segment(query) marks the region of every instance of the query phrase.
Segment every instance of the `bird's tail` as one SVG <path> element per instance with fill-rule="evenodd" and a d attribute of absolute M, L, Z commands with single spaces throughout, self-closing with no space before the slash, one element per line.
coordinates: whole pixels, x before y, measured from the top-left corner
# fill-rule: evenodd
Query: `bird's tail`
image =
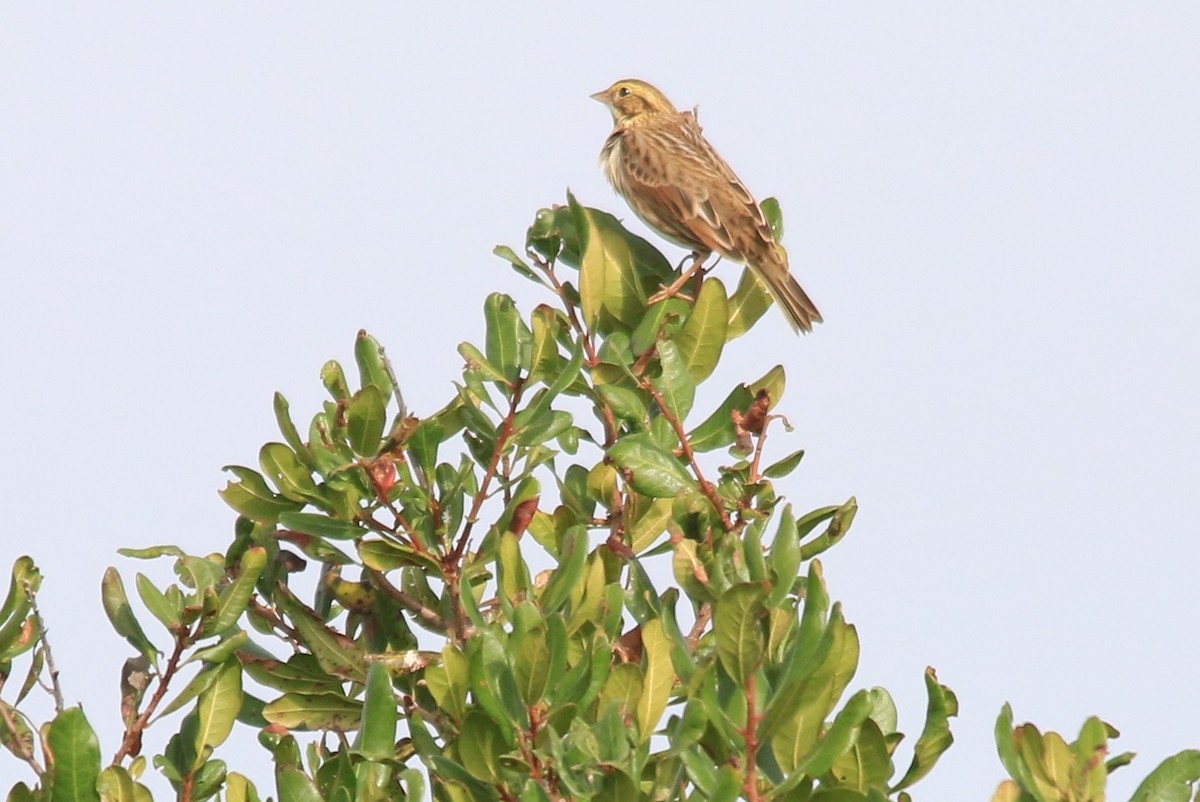
<path fill-rule="evenodd" d="M 770 256 L 751 265 L 753 270 L 766 286 L 777 303 L 785 313 L 791 326 L 798 332 L 811 332 L 814 323 L 824 322 L 815 305 L 789 271 L 786 258 L 777 248 L 773 248 Z"/>

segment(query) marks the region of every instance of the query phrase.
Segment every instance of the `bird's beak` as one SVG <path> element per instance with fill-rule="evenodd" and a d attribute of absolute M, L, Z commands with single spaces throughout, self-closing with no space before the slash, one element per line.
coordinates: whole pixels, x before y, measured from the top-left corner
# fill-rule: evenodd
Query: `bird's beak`
<path fill-rule="evenodd" d="M 590 98 L 609 106 L 609 94 L 607 90 L 603 90 L 601 91 L 590 95 Z"/>

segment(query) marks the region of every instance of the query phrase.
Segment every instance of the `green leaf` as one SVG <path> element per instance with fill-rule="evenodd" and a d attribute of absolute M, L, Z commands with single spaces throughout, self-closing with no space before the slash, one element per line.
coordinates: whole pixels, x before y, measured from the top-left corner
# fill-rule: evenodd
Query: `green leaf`
<path fill-rule="evenodd" d="M 301 508 L 304 503 L 292 501 L 274 493 L 260 474 L 250 469 L 239 466 L 228 465 L 223 468 L 234 475 L 238 481 L 231 481 L 219 494 L 226 503 L 239 514 L 256 522 L 267 524 L 274 524 L 281 513 Z"/>
<path fill-rule="evenodd" d="M 234 626 L 246 609 L 259 578 L 266 566 L 268 560 L 267 551 L 262 547 L 256 546 L 249 549 L 243 554 L 237 578 L 228 586 L 221 591 L 215 616 L 211 619 L 211 625 L 206 624 L 204 631 L 206 635 L 220 634 Z"/>
<path fill-rule="evenodd" d="M 647 742 L 665 711 L 675 678 L 671 657 L 671 644 L 664 630 L 663 621 L 656 618 L 643 625 L 641 630 L 645 666 L 643 675 L 642 692 L 637 705 L 638 732 L 642 743 Z"/>
<path fill-rule="evenodd" d="M 535 308 L 531 316 L 532 344 L 529 379 L 530 383 L 550 380 L 559 374 L 564 360 L 559 351 L 558 336 L 564 330 L 566 323 L 560 312 L 547 305 L 543 304 Z"/>
<path fill-rule="evenodd" d="M 486 325 L 485 351 L 489 363 L 499 369 L 508 384 L 514 383 L 527 359 L 532 336 L 525 327 L 511 297 L 501 293 L 492 293 L 486 298 L 484 309 Z"/>
<path fill-rule="evenodd" d="M 96 788 L 101 766 L 100 746 L 95 733 L 80 707 L 71 707 L 62 711 L 49 724 L 47 736 L 48 749 L 54 756 L 53 776 L 49 797 L 52 802 L 99 802 L 100 798 Z"/>
<path fill-rule="evenodd" d="M 906 775 L 890 790 L 894 792 L 909 787 L 928 774 L 942 754 L 952 745 L 953 741 L 948 719 L 958 715 L 958 700 L 949 688 L 939 683 L 934 668 L 930 667 L 925 670 L 925 681 L 928 699 L 925 725 L 915 747 L 912 761 Z"/>
<path fill-rule="evenodd" d="M 580 205 L 569 194 L 568 205 L 583 237 L 583 249 L 580 268 L 580 297 L 585 325 L 592 330 L 597 330 L 603 310 L 630 329 L 635 326 L 643 313 L 644 296 L 638 282 L 628 241 L 621 230 L 605 225 L 594 211 Z"/>
<path fill-rule="evenodd" d="M 844 505 L 833 510 L 830 523 L 824 532 L 816 538 L 803 544 L 801 548 L 801 556 L 802 560 L 810 559 L 822 553 L 840 541 L 848 531 L 857 513 L 857 503 L 855 498 L 851 497 Z M 808 532 L 805 528 L 814 513 L 810 513 L 803 522 L 798 522 L 798 527 L 801 531 L 801 538 Z"/>
<path fill-rule="evenodd" d="M 544 613 L 548 615 L 558 612 L 570 598 L 572 590 L 576 587 L 584 572 L 588 550 L 587 528 L 581 525 L 576 525 L 567 530 L 563 538 L 563 544 L 558 556 L 559 564 L 552 574 L 539 598 L 540 605 Z"/>
<path fill-rule="evenodd" d="M 874 720 L 868 718 L 863 721 L 857 736 L 848 749 L 836 758 L 830 772 L 840 786 L 864 793 L 873 788 L 883 791 L 892 771 L 891 755 L 885 737 Z"/>
<path fill-rule="evenodd" d="M 372 661 L 368 671 L 362 725 L 359 735 L 358 752 L 368 760 L 380 762 L 394 757 L 397 721 L 397 703 L 393 691 L 391 677 L 383 662 Z"/>
<path fill-rule="evenodd" d="M 285 397 L 280 392 L 275 392 L 273 400 L 274 411 L 277 423 L 287 445 L 293 449 L 305 464 L 311 464 L 311 458 L 306 445 L 302 440 L 290 415 L 289 405 Z"/>
<path fill-rule="evenodd" d="M 487 782 L 497 782 L 500 778 L 500 756 L 507 750 L 504 736 L 496 722 L 480 711 L 472 711 L 467 714 L 458 743 L 458 756 L 469 773 L 477 779 Z"/>
<path fill-rule="evenodd" d="M 373 385 L 366 385 L 353 395 L 346 405 L 347 434 L 350 446 L 356 454 L 366 457 L 374 457 L 379 452 L 386 425 L 386 417 L 385 398 L 381 390 Z"/>
<path fill-rule="evenodd" d="M 609 449 L 609 455 L 620 468 L 630 472 L 632 485 L 637 492 L 656 498 L 669 498 L 684 490 L 692 489 L 697 486 L 687 471 L 675 456 L 665 451 L 650 437 L 644 433 L 624 436 Z"/>
<path fill-rule="evenodd" d="M 264 445 L 259 453 L 260 465 L 264 474 L 271 480 L 280 494 L 291 501 L 303 503 L 320 497 L 309 468 L 303 465 L 291 448 L 284 444 L 271 442 Z"/>
<path fill-rule="evenodd" d="M 435 475 L 438 448 L 444 439 L 444 428 L 434 419 L 427 418 L 421 421 L 414 430 L 407 444 L 409 449 L 427 482 L 432 482 Z"/>
<path fill-rule="evenodd" d="M 513 630 L 509 640 L 509 651 L 518 688 L 525 703 L 531 707 L 541 702 L 550 679 L 551 657 L 547 623 L 536 606 L 531 601 L 524 601 L 515 608 Z"/>
<path fill-rule="evenodd" d="M 323 366 L 320 372 L 321 381 L 335 402 L 341 402 L 349 398 L 349 391 L 344 372 L 340 364 L 335 360 L 329 360 Z"/>
<path fill-rule="evenodd" d="M 820 776 L 829 771 L 838 757 L 846 753 L 856 741 L 861 725 L 870 718 L 871 702 L 867 691 L 859 691 L 847 703 L 812 749 L 801 755 L 795 755 L 799 760 L 780 760 L 780 765 L 791 775 L 793 781 L 803 775 Z M 786 741 L 787 730 L 778 735 L 776 741 Z M 776 749 L 777 757 L 780 750 Z"/>
<path fill-rule="evenodd" d="M 354 348 L 356 362 L 359 370 L 361 387 L 374 386 L 380 393 L 385 406 L 391 398 L 394 387 L 389 371 L 386 357 L 379 342 L 364 330 L 360 330 L 357 335 Z"/>
<path fill-rule="evenodd" d="M 1131 802 L 1187 802 L 1191 794 L 1193 785 L 1200 781 L 1200 750 L 1190 749 L 1180 752 L 1159 764 L 1138 787 L 1131 798 Z"/>
<path fill-rule="evenodd" d="M 507 727 L 527 727 L 528 711 L 520 695 L 515 676 L 509 663 L 503 646 L 494 633 L 485 631 L 467 645 L 470 651 L 469 673 L 471 689 L 477 703 L 494 721 Z"/>
<path fill-rule="evenodd" d="M 269 722 L 281 725 L 291 730 L 317 731 L 330 729 L 343 731 L 356 729 L 359 725 L 363 710 L 362 704 L 337 693 L 302 694 L 296 693 L 286 693 L 281 697 L 267 704 L 261 713 Z"/>
<path fill-rule="evenodd" d="M 718 657 L 722 666 L 735 684 L 744 687 L 749 677 L 757 671 L 762 662 L 765 643 L 763 624 L 766 612 L 763 603 L 765 595 L 759 583 L 735 585 L 721 595 L 714 609 L 713 622 Z"/>
<path fill-rule="evenodd" d="M 507 261 L 514 270 L 520 275 L 544 286 L 549 286 L 546 281 L 533 271 L 533 269 L 508 246 L 502 245 L 497 245 L 493 250 L 493 254 Z"/>
<path fill-rule="evenodd" d="M 679 333 L 674 338 L 679 354 L 693 382 L 698 384 L 710 376 L 718 363 L 727 337 L 729 313 L 725 287 L 716 277 L 704 280 L 691 312 Z"/>
<path fill-rule="evenodd" d="M 115 568 L 109 567 L 105 572 L 102 579 L 102 602 L 104 610 L 117 634 L 121 636 L 152 663 L 157 664 L 158 651 L 149 640 L 136 619 L 129 603 L 121 577 Z"/>
<path fill-rule="evenodd" d="M 366 680 L 366 665 L 360 646 L 345 636 L 328 628 L 314 611 L 301 603 L 286 587 L 281 585 L 276 588 L 275 601 L 280 609 L 291 621 L 304 643 L 325 671 L 360 683 Z"/>
<path fill-rule="evenodd" d="M 799 465 L 805 454 L 804 450 L 800 449 L 764 469 L 763 475 L 769 478 L 782 478 L 788 475 Z"/>
<path fill-rule="evenodd" d="M 210 750 L 220 746 L 228 737 L 241 707 L 242 698 L 241 668 L 236 660 L 230 659 L 215 669 L 216 678 L 200 695 L 197 706 L 199 724 L 196 741 L 197 758 L 192 768 L 197 770 L 206 760 Z"/>
<path fill-rule="evenodd" d="M 325 802 L 313 780 L 296 767 L 279 768 L 276 773 L 277 791 L 279 802 Z"/>
<path fill-rule="evenodd" d="M 144 605 L 168 630 L 173 632 L 181 626 L 181 618 L 183 610 L 182 603 L 174 604 L 168 599 L 167 595 L 158 590 L 151 580 L 139 572 L 135 577 L 135 586 Z M 177 601 L 181 601 L 180 597 L 175 597 Z"/>
<path fill-rule="evenodd" d="M 101 772 L 98 778 L 96 788 L 104 802 L 138 802 L 138 796 L 135 790 L 135 784 L 127 769 L 121 766 L 114 766 L 110 765 Z"/>
<path fill-rule="evenodd" d="M 766 313 L 772 302 L 772 298 L 768 290 L 751 269 L 745 268 L 736 291 L 727 304 L 728 315 L 727 338 L 731 340 L 744 334 Z"/>
<path fill-rule="evenodd" d="M 731 392 L 716 410 L 689 434 L 689 439 L 694 452 L 700 453 L 725 447 L 735 442 L 736 433 L 732 418 L 733 410 L 744 414 L 753 402 L 753 395 L 745 384 L 740 384 Z"/>
<path fill-rule="evenodd" d="M 201 670 L 170 703 L 156 713 L 154 720 L 155 722 L 182 708 L 209 688 L 219 678 L 219 666 L 215 665 Z"/>
<path fill-rule="evenodd" d="M 796 580 L 799 567 L 802 562 L 796 524 L 790 503 L 784 507 L 779 526 L 771 546 L 769 565 L 774 575 L 769 595 L 766 602 L 767 607 L 771 609 L 778 607 L 789 594 Z"/>
<path fill-rule="evenodd" d="M 673 502 L 668 499 L 655 499 L 646 504 L 638 505 L 646 507 L 628 528 L 628 534 L 631 547 L 635 554 L 640 554 L 654 544 L 662 535 L 668 531 L 668 526 L 672 519 Z"/>
<path fill-rule="evenodd" d="M 682 422 L 691 410 L 695 394 L 696 384 L 689 372 L 689 368 L 682 357 L 676 344 L 670 341 L 660 341 L 657 351 L 661 368 L 661 375 L 652 380 L 652 384 L 662 397 L 667 407 L 666 411 L 676 420 Z"/>
<path fill-rule="evenodd" d="M 491 363 L 478 348 L 467 342 L 462 342 L 458 347 L 458 352 L 466 361 L 465 371 L 477 371 L 483 379 L 503 385 L 508 385 L 509 381 L 499 367 Z"/>
<path fill-rule="evenodd" d="M 425 673 L 425 681 L 439 708 L 447 712 L 456 721 L 461 721 L 466 715 L 466 699 L 469 687 L 469 660 L 455 645 L 448 644 L 442 648 L 442 660 L 440 664 L 427 667 Z"/>
<path fill-rule="evenodd" d="M 363 528 L 354 523 L 335 519 L 323 514 L 290 511 L 279 514 L 279 522 L 282 526 L 299 533 L 307 534 L 317 537 L 338 540 L 353 540 L 364 536 L 369 533 Z"/>
<path fill-rule="evenodd" d="M 596 389 L 602 401 L 610 407 L 617 418 L 636 424 L 644 426 L 650 413 L 641 393 L 618 385 L 606 384 L 597 386 Z"/>

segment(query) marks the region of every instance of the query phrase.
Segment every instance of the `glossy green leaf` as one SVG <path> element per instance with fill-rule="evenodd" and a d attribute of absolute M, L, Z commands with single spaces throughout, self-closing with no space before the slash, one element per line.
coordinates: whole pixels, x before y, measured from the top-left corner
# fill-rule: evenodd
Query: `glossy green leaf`
<path fill-rule="evenodd" d="M 394 389 L 385 354 L 379 342 L 364 330 L 360 330 L 357 335 L 354 348 L 355 358 L 359 371 L 361 387 L 373 386 L 381 393 L 385 406 L 391 398 Z"/>
<path fill-rule="evenodd" d="M 336 360 L 329 360 L 321 367 L 320 377 L 323 384 L 335 402 L 342 402 L 350 396 L 348 385 L 343 368 Z"/>
<path fill-rule="evenodd" d="M 216 676 L 211 684 L 201 693 L 197 704 L 198 728 L 195 744 L 197 757 L 192 769 L 198 769 L 207 757 L 206 747 L 210 749 L 220 746 L 229 735 L 242 703 L 241 667 L 236 660 L 229 660 L 215 669 Z"/>
<path fill-rule="evenodd" d="M 709 451 L 728 446 L 735 442 L 736 432 L 732 417 L 732 412 L 746 413 L 753 401 L 753 395 L 745 384 L 737 386 L 725 399 L 722 404 L 689 434 L 689 439 L 694 451 L 698 453 Z"/>
<path fill-rule="evenodd" d="M 653 619 L 642 626 L 643 661 L 644 665 L 642 692 L 637 705 L 638 732 L 643 743 L 649 740 L 666 708 L 675 679 L 671 656 L 671 645 L 665 632 L 662 619 Z"/>
<path fill-rule="evenodd" d="M 538 599 L 543 612 L 548 615 L 559 611 L 570 598 L 571 592 L 583 576 L 588 552 L 587 528 L 579 525 L 570 528 L 564 536 L 562 548 L 558 557 L 559 563 Z"/>
<path fill-rule="evenodd" d="M 338 540 L 351 540 L 365 536 L 368 532 L 357 524 L 332 518 L 323 514 L 290 511 L 279 515 L 279 523 L 284 527 L 291 530 L 316 537 Z"/>
<path fill-rule="evenodd" d="M 637 434 L 621 438 L 609 449 L 609 455 L 620 468 L 630 472 L 632 485 L 637 492 L 656 498 L 670 498 L 682 491 L 696 486 L 688 472 L 674 455 L 665 451 L 647 435 Z"/>
<path fill-rule="evenodd" d="M 492 364 L 486 356 L 475 346 L 464 341 L 458 347 L 458 352 L 466 361 L 466 370 L 478 372 L 485 380 L 507 385 L 509 381 L 502 370 L 497 366 Z"/>
<path fill-rule="evenodd" d="M 243 554 L 237 576 L 233 582 L 221 591 L 216 614 L 211 620 L 211 625 L 205 625 L 205 634 L 221 634 L 235 625 L 248 605 L 256 584 L 267 564 L 268 558 L 266 549 L 257 546 L 249 549 Z"/>
<path fill-rule="evenodd" d="M 303 504 L 283 497 L 273 492 L 258 472 L 240 466 L 228 465 L 223 468 L 236 476 L 236 481 L 231 481 L 219 493 L 222 499 L 239 514 L 257 522 L 268 524 L 274 523 L 282 512 L 299 509 Z"/>
<path fill-rule="evenodd" d="M 659 343 L 657 351 L 662 373 L 651 382 L 665 403 L 667 413 L 676 420 L 681 422 L 685 420 L 693 405 L 696 387 L 696 383 L 689 373 L 689 367 L 681 356 L 677 345 L 670 341 L 663 341 Z"/>
<path fill-rule="evenodd" d="M 728 322 L 726 333 L 727 338 L 731 340 L 744 334 L 766 313 L 772 302 L 772 297 L 763 283 L 759 280 L 751 269 L 746 268 L 743 272 L 737 288 L 727 304 Z"/>
<path fill-rule="evenodd" d="M 508 660 L 504 647 L 498 638 L 487 630 L 470 645 L 469 675 L 472 692 L 479 705 L 496 723 L 519 728 L 528 726 L 528 709 L 521 698 L 516 679 Z"/>
<path fill-rule="evenodd" d="M 887 743 L 877 724 L 870 717 L 862 721 L 857 737 L 847 750 L 836 758 L 830 772 L 840 786 L 864 793 L 873 788 L 885 792 L 892 770 L 891 757 Z"/>
<path fill-rule="evenodd" d="M 429 666 L 425 672 L 426 685 L 441 709 L 447 712 L 457 721 L 462 719 L 466 713 L 466 699 L 469 688 L 469 660 L 457 647 L 448 644 L 443 648 L 441 663 Z"/>
<path fill-rule="evenodd" d="M 409 450 L 421 470 L 426 482 L 432 482 L 435 475 L 438 449 L 444 438 L 444 429 L 436 420 L 427 418 L 421 421 L 414 430 L 407 443 Z"/>
<path fill-rule="evenodd" d="M 668 526 L 672 519 L 673 504 L 671 500 L 663 498 L 650 501 L 636 519 L 628 528 L 628 534 L 631 547 L 635 554 L 639 554 L 654 545 L 668 530 Z"/>
<path fill-rule="evenodd" d="M 168 596 L 159 590 L 149 578 L 139 572 L 135 577 L 135 583 L 139 596 L 146 607 L 168 630 L 173 632 L 181 626 L 181 618 L 183 610 L 182 600 L 176 597 L 180 603 L 173 603 Z"/>
<path fill-rule="evenodd" d="M 280 768 L 276 773 L 277 791 L 279 802 L 325 802 L 313 780 L 296 767 Z"/>
<path fill-rule="evenodd" d="M 550 680 L 551 656 L 548 640 L 548 625 L 538 608 L 531 601 L 524 601 L 515 608 L 513 629 L 509 642 L 509 650 L 512 660 L 515 679 L 523 700 L 530 706 L 540 703 Z"/>
<path fill-rule="evenodd" d="M 101 759 L 99 742 L 81 707 L 71 707 L 62 711 L 50 722 L 46 736 L 48 749 L 54 756 L 53 778 L 49 795 L 50 802 L 100 802 L 96 787 L 101 767 Z"/>
<path fill-rule="evenodd" d="M 610 407 L 617 418 L 640 425 L 644 425 L 649 415 L 648 407 L 640 392 L 616 385 L 599 385 L 596 389 L 602 401 Z"/>
<path fill-rule="evenodd" d="M 494 255 L 498 256 L 508 262 L 515 272 L 528 279 L 544 286 L 549 286 L 546 280 L 533 271 L 531 267 L 513 251 L 510 247 L 502 245 L 497 245 L 493 250 Z"/>
<path fill-rule="evenodd" d="M 763 475 L 769 478 L 782 478 L 794 471 L 804 457 L 805 453 L 803 448 L 792 453 L 780 460 L 772 464 L 763 470 Z"/>
<path fill-rule="evenodd" d="M 463 765 L 475 778 L 487 782 L 497 781 L 500 777 L 500 757 L 507 749 L 504 736 L 498 724 L 485 714 L 479 711 L 472 711 L 467 714 L 458 743 L 458 754 Z"/>
<path fill-rule="evenodd" d="M 643 296 L 635 271 L 628 241 L 622 231 L 601 223 L 595 212 L 580 205 L 569 195 L 569 206 L 579 229 L 583 234 L 583 250 L 580 268 L 580 296 L 584 322 L 589 329 L 597 329 L 603 310 L 629 328 L 635 326 L 643 312 Z"/>
<path fill-rule="evenodd" d="M 102 602 L 104 610 L 117 634 L 123 637 L 137 651 L 153 663 L 157 661 L 158 651 L 149 640 L 136 619 L 129 603 L 121 577 L 115 568 L 109 567 L 105 572 L 102 579 Z"/>
<path fill-rule="evenodd" d="M 271 481 L 282 496 L 292 501 L 302 503 L 319 497 L 318 491 L 311 474 L 311 470 L 301 462 L 291 448 L 282 443 L 267 443 L 261 449 L 259 455 L 260 465 L 265 476 Z"/>
<path fill-rule="evenodd" d="M 391 676 L 383 663 L 374 660 L 369 666 L 363 710 L 363 717 L 358 744 L 358 752 L 369 761 L 381 761 L 392 758 L 395 753 L 396 730 L 398 721 L 397 702 L 393 692 Z"/>
<path fill-rule="evenodd" d="M 958 700 L 949 688 L 939 683 L 934 669 L 930 667 L 925 670 L 925 682 L 928 699 L 925 726 L 914 748 L 914 755 L 908 771 L 892 790 L 897 791 L 911 786 L 929 773 L 940 757 L 953 743 L 953 737 L 950 731 L 949 719 L 958 715 Z"/>
<path fill-rule="evenodd" d="M 757 671 L 762 662 L 765 644 L 763 626 L 765 615 L 763 604 L 765 596 L 762 586 L 757 583 L 735 585 L 721 595 L 714 608 L 713 623 L 718 656 L 725 671 L 736 684 L 744 687 L 748 678 Z"/>
<path fill-rule="evenodd" d="M 489 363 L 500 371 L 507 383 L 514 383 L 524 365 L 523 355 L 528 358 L 531 335 L 526 329 L 511 297 L 501 293 L 491 293 L 485 301 L 484 310 L 486 326 L 485 352 Z"/>
<path fill-rule="evenodd" d="M 1200 749 L 1187 749 L 1167 758 L 1154 769 L 1137 788 L 1131 798 L 1131 802 L 1186 802 L 1195 790 L 1196 783 L 1200 783 Z"/>
<path fill-rule="evenodd" d="M 362 683 L 366 678 L 366 664 L 360 647 L 357 643 L 327 627 L 314 611 L 301 603 L 287 588 L 281 586 L 276 589 L 275 602 L 288 617 L 308 648 L 326 672 Z"/>
<path fill-rule="evenodd" d="M 103 802 L 138 802 L 138 794 L 135 788 L 135 784 L 128 770 L 122 766 L 114 766 L 110 765 L 101 772 L 97 780 L 96 789 Z"/>
<path fill-rule="evenodd" d="M 843 506 L 834 509 L 830 522 L 825 531 L 816 538 L 804 543 L 801 547 L 801 559 L 806 560 L 811 559 L 829 549 L 843 538 L 848 531 L 857 513 L 857 500 L 852 496 Z M 798 522 L 798 528 L 801 532 L 800 537 L 804 538 L 807 521 L 803 523 Z M 806 520 L 811 516 L 805 516 Z"/>
<path fill-rule="evenodd" d="M 797 573 L 802 562 L 795 521 L 790 503 L 784 507 L 776 534 L 772 542 L 769 559 L 769 565 L 773 574 L 772 584 L 766 603 L 768 608 L 774 609 L 789 595 L 797 577 Z"/>
<path fill-rule="evenodd" d="M 674 340 L 680 356 L 693 382 L 698 384 L 710 376 L 718 363 L 727 337 L 729 315 L 727 294 L 724 285 L 715 276 L 704 280 L 690 314 Z"/>
<path fill-rule="evenodd" d="M 366 457 L 374 457 L 379 452 L 387 421 L 384 395 L 375 385 L 366 385 L 353 395 L 347 403 L 346 412 L 347 434 L 350 446 L 356 454 Z"/>
<path fill-rule="evenodd" d="M 337 693 L 304 694 L 286 693 L 279 698 L 267 704 L 263 709 L 262 714 L 269 722 L 281 725 L 291 730 L 315 731 L 325 729 L 332 729 L 344 731 L 355 729 L 359 726 L 363 710 L 362 704 Z"/>

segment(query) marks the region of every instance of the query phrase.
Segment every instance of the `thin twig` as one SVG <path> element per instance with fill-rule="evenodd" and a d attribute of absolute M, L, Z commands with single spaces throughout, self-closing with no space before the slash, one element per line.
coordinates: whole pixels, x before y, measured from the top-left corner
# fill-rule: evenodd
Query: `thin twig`
<path fill-rule="evenodd" d="M 694 652 L 712 617 L 712 606 L 710 602 L 704 602 L 701 606 L 696 619 L 687 637 L 688 646 L 690 651 Z"/>
<path fill-rule="evenodd" d="M 65 706 L 61 686 L 59 680 L 59 673 L 53 658 L 50 644 L 45 623 L 41 616 L 36 600 L 36 595 L 29 584 L 25 583 L 24 590 L 30 602 L 32 612 L 37 623 L 37 627 L 41 633 L 41 641 L 47 670 L 51 680 L 51 690 L 55 703 L 56 714 L 62 712 Z"/>
<path fill-rule="evenodd" d="M 735 528 L 713 484 L 706 479 L 699 465 L 686 432 L 680 420 L 671 412 L 662 395 L 649 380 L 644 379 L 641 384 L 653 397 L 662 415 L 671 425 L 680 440 L 682 453 L 690 465 L 702 492 L 708 499 L 717 513 L 726 532 L 734 532 Z"/>
<path fill-rule="evenodd" d="M 369 568 L 367 572 L 376 583 L 377 587 L 403 607 L 437 629 L 444 631 L 448 628 L 445 620 L 437 613 L 410 595 L 392 584 L 383 573 Z"/>
<path fill-rule="evenodd" d="M 488 488 L 496 473 L 499 462 L 508 441 L 514 433 L 514 421 L 525 386 L 526 378 L 518 378 L 514 383 L 509 409 L 502 423 L 494 448 L 479 489 L 475 494 L 461 535 L 456 545 L 447 558 L 447 563 L 456 563 L 462 558 L 474 526 L 478 519 L 479 513 L 488 495 Z"/>
<path fill-rule="evenodd" d="M 185 632 L 176 632 L 174 649 L 168 661 L 165 671 L 157 676 L 158 682 L 155 692 L 147 706 L 125 733 L 121 745 L 111 761 L 111 765 L 118 765 L 125 756 L 132 755 L 140 743 L 142 733 L 168 690 L 170 682 L 178 671 L 180 658 L 186 648 L 192 641 L 192 634 Z"/>

